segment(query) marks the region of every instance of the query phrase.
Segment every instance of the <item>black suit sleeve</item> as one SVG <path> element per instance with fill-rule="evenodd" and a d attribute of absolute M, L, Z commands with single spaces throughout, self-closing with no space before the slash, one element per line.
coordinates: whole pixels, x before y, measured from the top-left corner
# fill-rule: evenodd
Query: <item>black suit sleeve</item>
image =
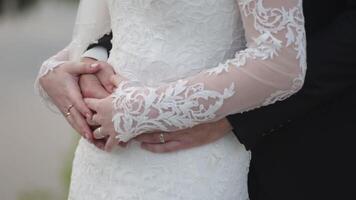
<path fill-rule="evenodd" d="M 249 149 L 254 148 L 258 142 L 264 135 L 268 135 L 274 133 L 282 127 L 286 126 L 290 122 L 297 122 L 298 119 L 306 117 L 309 113 L 316 112 L 323 109 L 327 109 L 329 103 L 336 101 L 344 94 L 351 92 L 355 92 L 356 80 L 356 20 L 356 11 L 349 11 L 340 16 L 334 21 L 324 30 L 311 36 L 308 40 L 307 48 L 308 54 L 308 70 L 304 86 L 302 90 L 287 100 L 262 108 L 245 113 L 228 116 L 228 119 L 233 127 L 235 133 L 241 142 Z"/>
<path fill-rule="evenodd" d="M 103 37 L 98 40 L 98 43 L 93 44 L 89 45 L 88 50 L 98 46 L 103 47 L 107 50 L 108 56 L 110 53 L 111 48 L 112 50 L 112 45 L 111 41 L 112 39 L 112 32 L 109 34 L 107 34 L 103 36 Z"/>

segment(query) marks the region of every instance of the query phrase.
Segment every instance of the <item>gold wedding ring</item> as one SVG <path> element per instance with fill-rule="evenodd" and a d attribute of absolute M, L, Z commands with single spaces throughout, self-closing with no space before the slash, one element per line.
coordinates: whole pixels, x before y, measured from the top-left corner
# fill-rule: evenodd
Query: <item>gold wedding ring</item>
<path fill-rule="evenodd" d="M 68 117 L 72 115 L 70 114 L 72 113 L 68 112 L 66 114 L 65 112 L 65 117 Z"/>
<path fill-rule="evenodd" d="M 67 111 L 65 114 L 65 117 L 69 117 L 71 115 L 70 110 L 75 106 L 72 104 L 68 106 Z"/>
<path fill-rule="evenodd" d="M 165 144 L 166 143 L 165 140 L 163 132 L 162 134 L 161 132 L 159 136 L 160 142 L 161 144 Z"/>

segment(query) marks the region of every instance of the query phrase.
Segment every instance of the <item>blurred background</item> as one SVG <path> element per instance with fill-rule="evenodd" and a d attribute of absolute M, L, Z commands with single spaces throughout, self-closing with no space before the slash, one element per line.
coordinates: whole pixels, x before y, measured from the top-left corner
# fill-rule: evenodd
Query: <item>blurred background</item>
<path fill-rule="evenodd" d="M 65 46 L 70 40 L 78 2 L 73 0 L 0 0 L 0 113 L 0 200 L 53 200 L 66 199 L 69 180 L 71 162 L 77 139 L 76 135 L 66 123 L 62 116 L 52 113 L 41 103 L 39 97 L 35 95 L 33 86 L 36 75 L 42 62 Z"/>

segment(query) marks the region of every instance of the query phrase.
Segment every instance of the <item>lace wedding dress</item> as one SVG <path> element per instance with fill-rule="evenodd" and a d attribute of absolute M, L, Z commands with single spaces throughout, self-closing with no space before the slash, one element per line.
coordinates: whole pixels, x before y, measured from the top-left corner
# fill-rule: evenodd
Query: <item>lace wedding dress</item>
<path fill-rule="evenodd" d="M 115 68 L 116 72 L 130 79 L 121 83 L 113 95 L 115 110 L 113 119 L 119 140 L 126 141 L 142 133 L 160 130 L 169 132 L 190 127 L 199 124 L 215 121 L 233 113 L 239 113 L 271 104 L 279 100 L 283 100 L 296 92 L 302 87 L 306 71 L 306 59 L 304 21 L 301 0 L 133 0 L 81 0 L 74 38 L 68 47 L 44 63 L 39 76 L 43 76 L 63 62 L 78 59 L 89 44 L 111 30 L 113 31 L 113 48 L 108 62 Z M 248 200 L 247 182 L 250 154 L 231 132 L 216 142 L 197 148 L 166 154 L 154 154 L 141 149 L 138 143 L 132 142 L 127 149 L 116 147 L 111 153 L 101 151 L 83 139 L 80 140 L 75 155 L 69 199 L 82 200 L 164 200 Z M 41 93 L 46 100 L 46 93 L 39 87 Z"/>

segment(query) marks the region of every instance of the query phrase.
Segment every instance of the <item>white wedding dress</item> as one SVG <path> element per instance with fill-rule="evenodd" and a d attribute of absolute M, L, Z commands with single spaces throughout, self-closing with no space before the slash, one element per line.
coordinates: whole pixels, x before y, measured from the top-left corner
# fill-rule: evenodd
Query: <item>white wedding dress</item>
<path fill-rule="evenodd" d="M 202 123 L 212 122 L 234 113 L 239 113 L 282 100 L 297 92 L 302 86 L 306 70 L 306 60 L 304 22 L 301 0 L 82 0 L 79 11 L 75 34 L 72 42 L 67 48 L 45 62 L 40 72 L 39 78 L 46 74 L 63 62 L 76 59 L 80 56 L 89 44 L 111 30 L 113 31 L 113 47 L 108 62 L 114 67 L 116 72 L 131 80 L 122 83 L 113 95 L 115 107 L 114 120 L 119 140 L 126 141 L 141 133 L 159 130 L 169 132 L 190 127 Z M 247 180 L 250 158 L 250 154 L 231 132 L 221 139 L 213 143 L 196 148 L 167 154 L 154 154 L 141 149 L 137 142 L 133 142 L 126 148 L 116 147 L 112 153 L 103 152 L 82 138 L 75 153 L 69 199 L 76 200 L 225 200 L 248 200 Z M 46 93 L 39 87 L 42 96 L 47 99 Z"/>

